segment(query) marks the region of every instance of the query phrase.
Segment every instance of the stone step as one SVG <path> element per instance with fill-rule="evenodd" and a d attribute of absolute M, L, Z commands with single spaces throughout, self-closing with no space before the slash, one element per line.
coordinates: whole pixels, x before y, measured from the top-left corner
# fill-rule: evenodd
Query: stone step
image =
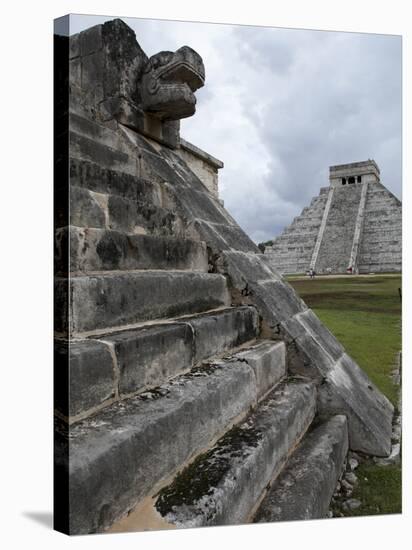
<path fill-rule="evenodd" d="M 69 135 L 70 157 L 91 162 L 98 164 L 102 167 L 138 176 L 139 174 L 139 164 L 138 155 L 133 156 L 133 151 L 129 150 L 125 147 L 120 147 L 118 143 L 113 142 L 109 145 L 108 139 L 98 140 L 95 135 L 85 132 L 80 132 L 71 125 Z M 98 125 L 94 125 L 99 127 L 99 131 L 103 129 L 105 133 L 110 129 Z M 93 124 L 90 120 L 86 124 Z"/>
<path fill-rule="evenodd" d="M 375 263 L 380 264 L 391 263 L 401 261 L 402 253 L 401 249 L 399 249 L 395 252 L 383 252 L 378 251 L 366 253 L 361 252 L 360 256 L 359 263 L 363 263 L 367 264 L 368 263 L 373 264 Z"/>
<path fill-rule="evenodd" d="M 64 479 L 69 475 L 69 502 L 70 534 L 82 534 L 103 531 L 125 515 L 148 495 L 152 495 L 173 475 L 198 454 L 210 446 L 236 423 L 240 422 L 258 403 L 263 386 L 258 383 L 256 375 L 258 363 L 248 364 L 244 358 L 237 360 L 234 355 L 230 360 L 203 365 L 154 389 L 110 406 L 94 416 L 68 427 L 60 421 L 56 421 L 56 480 Z M 272 438 L 262 449 L 264 455 L 279 452 L 279 462 L 293 441 L 307 425 L 315 407 L 315 390 L 310 384 L 287 387 L 277 393 L 272 407 L 270 399 L 265 406 L 274 412 L 266 415 L 266 425 L 263 421 L 258 430 L 271 430 Z M 67 466 L 67 437 L 70 441 L 70 462 Z M 273 381 L 278 380 L 279 370 L 275 371 Z M 275 413 L 283 405 L 284 413 Z M 271 476 L 275 464 L 269 466 Z M 260 363 L 265 369 L 265 359 Z"/>
<path fill-rule="evenodd" d="M 160 185 L 155 182 L 139 177 L 122 172 L 104 168 L 98 164 L 80 159 L 70 158 L 70 185 L 89 190 L 93 192 L 119 196 L 125 199 L 152 204 L 158 206 L 164 206 Z"/>
<path fill-rule="evenodd" d="M 400 241 L 396 242 L 387 241 L 383 242 L 370 241 L 366 243 L 363 240 L 362 244 L 362 248 L 365 252 L 369 254 L 373 253 L 374 254 L 378 253 L 379 254 L 383 253 L 390 254 L 394 254 L 401 253 L 402 247 Z"/>
<path fill-rule="evenodd" d="M 171 484 L 161 489 L 153 505 L 158 515 L 171 526 L 182 528 L 216 525 L 240 524 L 249 521 L 268 484 L 277 475 L 313 420 L 316 407 L 316 390 L 312 383 L 301 381 L 286 381 L 276 388 L 245 421 L 231 429 L 208 451 L 197 457 L 191 464 L 178 474 Z"/>
<path fill-rule="evenodd" d="M 112 150 L 120 152 L 125 152 L 132 156 L 136 156 L 136 147 L 133 147 L 129 140 L 125 139 L 122 133 L 111 128 L 95 122 L 90 119 L 75 112 L 71 109 L 69 114 L 70 132 L 77 135 L 93 140 L 97 144 L 108 147 Z"/>
<path fill-rule="evenodd" d="M 231 350 L 256 339 L 259 331 L 259 321 L 256 309 L 249 306 L 243 306 L 192 316 L 188 316 L 165 323 L 152 324 L 131 330 L 115 332 L 95 338 L 71 342 L 69 350 L 66 342 L 56 342 L 55 368 L 59 371 L 59 380 L 67 382 L 56 395 L 56 407 L 59 413 L 72 421 L 83 418 L 112 403 L 114 399 L 121 399 L 131 394 L 141 392 L 159 385 L 199 364 L 203 360 L 231 352 Z M 262 347 L 262 369 L 260 387 L 264 388 L 268 378 L 266 374 L 271 365 L 267 356 L 270 344 L 265 343 Z M 285 366 L 283 342 L 275 343 L 272 356 L 276 361 L 275 370 Z M 250 362 L 258 361 L 259 348 L 252 348 Z"/>
<path fill-rule="evenodd" d="M 402 270 L 402 266 L 401 259 L 397 262 L 385 264 L 380 263 L 372 264 L 360 264 L 358 267 L 359 273 L 391 273 L 393 272 L 398 273 Z"/>
<path fill-rule="evenodd" d="M 319 425 L 308 433 L 288 461 L 285 467 L 268 492 L 261 504 L 253 520 L 255 523 L 312 519 L 319 519 L 327 517 L 330 502 L 343 468 L 348 449 L 348 438 L 347 421 L 345 415 L 337 415 Z"/>
<path fill-rule="evenodd" d="M 401 216 L 394 216 L 390 218 L 384 218 L 377 216 L 375 217 L 371 216 L 367 216 L 365 226 L 368 229 L 372 230 L 372 229 L 380 231 L 385 231 L 397 229 L 402 230 L 402 221 Z"/>
<path fill-rule="evenodd" d="M 64 266 L 67 261 L 68 252 L 67 243 L 70 242 L 70 272 L 102 271 L 107 270 L 142 270 L 146 269 L 185 270 L 208 272 L 208 257 L 205 243 L 187 239 L 153 235 L 133 234 L 127 234 L 116 231 L 100 229 L 82 228 L 70 226 L 56 230 L 56 249 L 55 260 L 58 266 Z"/>
<path fill-rule="evenodd" d="M 374 216 L 382 218 L 396 216 L 400 218 L 402 213 L 401 208 L 395 204 L 391 205 L 379 204 L 371 205 L 369 204 L 366 211 L 369 216 Z"/>
<path fill-rule="evenodd" d="M 68 208 L 67 201 L 63 193 L 58 195 L 56 209 L 56 227 L 76 226 L 82 228 L 92 228 L 112 230 L 133 234 L 142 233 L 177 236 L 182 234 L 183 230 L 182 221 L 170 210 L 161 206 L 127 198 L 117 195 L 92 191 L 86 188 L 70 185 L 70 207 Z"/>
<path fill-rule="evenodd" d="M 242 361 L 249 365 L 253 370 L 255 374 L 257 387 L 258 397 L 262 398 L 280 382 L 286 374 L 286 348 L 283 341 L 262 340 L 253 345 L 249 346 L 245 351 L 240 351 L 231 356 L 225 357 L 224 362 Z M 216 362 L 220 364 L 221 360 Z"/>
<path fill-rule="evenodd" d="M 61 313 L 56 320 L 56 332 L 61 335 L 86 333 L 89 335 L 99 333 L 111 328 L 125 328 L 130 325 L 145 321 L 197 313 L 229 305 L 231 301 L 225 277 L 221 275 L 186 271 L 131 271 L 127 272 L 114 272 L 85 276 L 76 276 L 69 279 L 55 277 L 55 305 Z"/>

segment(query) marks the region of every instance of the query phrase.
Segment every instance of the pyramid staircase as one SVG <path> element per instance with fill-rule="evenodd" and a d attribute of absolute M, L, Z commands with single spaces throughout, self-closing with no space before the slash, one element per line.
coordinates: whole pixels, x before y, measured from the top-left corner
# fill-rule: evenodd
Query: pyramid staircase
<path fill-rule="evenodd" d="M 338 414 L 321 421 L 317 416 L 317 382 L 290 373 L 285 343 L 266 334 L 256 308 L 245 300 L 242 305 L 229 278 L 216 272 L 212 253 L 204 241 L 190 237 L 184 223 L 156 179 L 138 175 L 132 150 L 128 156 L 126 144 L 116 145 L 119 134 L 72 114 L 70 137 L 70 213 L 65 212 L 64 201 L 56 209 L 56 307 L 67 314 L 56 320 L 56 427 L 55 444 L 57 492 L 67 481 L 69 532 L 73 534 L 183 527 L 325 517 L 348 450 L 347 417 Z M 63 181 L 60 197 L 68 190 Z"/>
<path fill-rule="evenodd" d="M 402 215 L 401 202 L 380 183 L 369 185 L 365 208 L 365 220 L 362 233 L 363 237 L 359 253 L 359 260 L 358 267 L 360 273 L 365 273 L 383 271 L 387 272 L 400 271 L 402 264 Z"/>
<path fill-rule="evenodd" d="M 323 188 L 319 196 L 312 199 L 310 205 L 304 208 L 299 216 L 295 217 L 291 224 L 285 228 L 280 236 L 276 238 L 272 245 L 266 247 L 265 254 L 270 262 L 273 260 L 281 273 L 303 273 L 307 271 L 311 263 L 312 253 L 315 246 L 322 220 L 323 214 L 328 197 L 327 188 Z"/>
<path fill-rule="evenodd" d="M 312 267 L 318 273 L 346 273 L 349 266 L 360 273 L 381 272 L 400 272 L 402 265 L 402 204 L 380 181 L 371 183 L 321 188 L 319 196 L 313 198 L 310 204 L 285 228 L 280 236 L 274 239 L 273 244 L 265 248 L 265 254 L 268 264 L 282 274 L 306 273 Z"/>

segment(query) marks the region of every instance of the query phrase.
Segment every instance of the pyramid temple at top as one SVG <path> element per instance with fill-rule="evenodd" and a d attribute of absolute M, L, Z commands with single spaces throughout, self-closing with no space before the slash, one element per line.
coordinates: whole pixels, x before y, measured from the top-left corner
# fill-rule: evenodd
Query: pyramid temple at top
<path fill-rule="evenodd" d="M 317 273 L 347 273 L 400 272 L 402 267 L 402 203 L 380 181 L 380 169 L 374 160 L 358 162 L 330 167 L 330 186 L 321 188 L 318 196 L 313 198 L 311 202 L 278 237 L 273 240 L 273 244 L 265 248 L 265 255 L 269 264 L 280 273 L 303 273 L 312 268 Z"/>

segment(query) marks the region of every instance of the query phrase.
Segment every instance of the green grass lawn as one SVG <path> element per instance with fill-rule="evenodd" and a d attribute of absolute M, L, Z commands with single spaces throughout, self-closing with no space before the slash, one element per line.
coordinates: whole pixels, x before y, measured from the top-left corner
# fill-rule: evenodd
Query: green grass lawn
<path fill-rule="evenodd" d="M 398 290 L 401 286 L 401 276 L 383 276 L 364 277 L 349 276 L 345 278 L 328 278 L 302 279 L 288 278 L 289 282 L 304 300 L 345 347 L 347 351 L 365 371 L 371 379 L 391 401 L 395 406 L 397 399 L 397 388 L 392 382 L 389 376 L 394 367 L 397 354 L 401 348 L 401 304 Z"/>
<path fill-rule="evenodd" d="M 399 292 L 401 285 L 401 276 L 395 275 L 377 276 L 317 277 L 313 280 L 293 276 L 286 278 L 303 299 L 315 312 L 325 325 L 329 328 L 375 384 L 390 400 L 396 407 L 399 388 L 391 381 L 390 374 L 395 367 L 397 354 L 401 348 L 401 306 Z M 357 469 L 359 482 L 352 496 L 361 500 L 362 506 L 358 509 L 344 515 L 364 515 L 394 513 L 401 513 L 401 467 L 397 465 L 387 466 L 378 466 L 368 460 Z"/>

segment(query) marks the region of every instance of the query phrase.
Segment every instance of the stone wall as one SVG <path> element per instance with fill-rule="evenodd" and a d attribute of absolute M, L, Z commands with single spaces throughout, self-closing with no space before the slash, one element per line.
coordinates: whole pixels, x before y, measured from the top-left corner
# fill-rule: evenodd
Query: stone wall
<path fill-rule="evenodd" d="M 219 197 L 218 178 L 218 171 L 225 165 L 221 161 L 185 140 L 181 137 L 180 142 L 180 148 L 176 151 L 191 169 L 199 178 L 210 192 L 217 198 Z"/>

